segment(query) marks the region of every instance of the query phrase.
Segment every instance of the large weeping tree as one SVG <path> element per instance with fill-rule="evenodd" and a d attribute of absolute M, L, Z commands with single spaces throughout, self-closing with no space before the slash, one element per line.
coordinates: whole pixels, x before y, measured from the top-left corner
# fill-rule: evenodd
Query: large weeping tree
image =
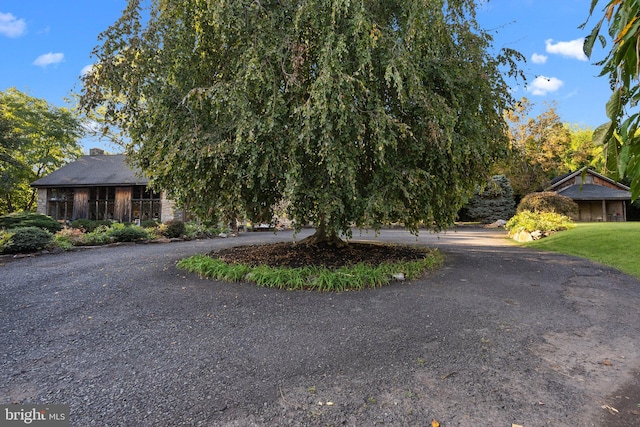
<path fill-rule="evenodd" d="M 80 103 L 85 110 L 102 109 L 109 124 L 118 126 L 127 133 L 126 151 L 134 163 L 170 196 L 200 214 L 243 215 L 253 220 L 270 219 L 275 205 L 284 200 L 290 217 L 299 226 L 312 222 L 317 226 L 316 240 L 331 241 L 354 226 L 379 228 L 384 223 L 399 222 L 415 233 L 421 225 L 436 229 L 451 225 L 463 201 L 487 175 L 491 163 L 507 151 L 506 127 L 502 114 L 511 100 L 501 71 L 515 71 L 516 52 L 492 53 L 491 37 L 476 24 L 473 0 L 150 0 L 130 0 L 120 19 L 102 35 L 93 71 L 86 75 Z"/>

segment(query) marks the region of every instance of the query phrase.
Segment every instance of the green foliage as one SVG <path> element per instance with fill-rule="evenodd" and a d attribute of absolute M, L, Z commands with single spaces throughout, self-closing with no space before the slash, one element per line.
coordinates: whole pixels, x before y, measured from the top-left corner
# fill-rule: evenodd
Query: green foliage
<path fill-rule="evenodd" d="M 149 234 L 146 229 L 135 225 L 129 225 L 131 226 L 117 227 L 113 227 L 108 233 L 112 240 L 119 242 L 132 242 L 141 240 L 145 240 L 149 239 Z"/>
<path fill-rule="evenodd" d="M 234 282 L 244 280 L 253 282 L 262 287 L 285 289 L 328 291 L 343 291 L 382 286 L 391 282 L 394 274 L 403 273 L 406 279 L 410 280 L 419 278 L 427 270 L 431 271 L 442 264 L 443 258 L 439 252 L 431 251 L 421 260 L 398 263 L 385 263 L 375 266 L 360 264 L 340 268 L 333 270 L 325 268 L 315 267 L 285 268 L 260 265 L 255 267 L 239 264 L 229 264 L 206 255 L 197 255 L 183 259 L 177 263 L 178 268 L 199 274 L 203 277 Z"/>
<path fill-rule="evenodd" d="M 571 141 L 570 150 L 565 157 L 565 163 L 566 171 L 573 171 L 588 167 L 600 173 L 605 173 L 604 162 L 604 150 L 602 145 L 596 145 L 593 139 L 594 129 L 578 125 L 569 125 L 569 130 L 571 134 Z"/>
<path fill-rule="evenodd" d="M 107 244 L 113 242 L 110 233 L 110 228 L 105 225 L 101 225 L 97 227 L 97 228 L 90 232 L 85 233 L 83 237 L 83 241 L 84 245 L 97 246 Z"/>
<path fill-rule="evenodd" d="M 144 228 L 155 228 L 157 227 L 162 223 L 157 220 L 152 219 L 150 220 L 146 220 L 141 222 L 140 226 Z"/>
<path fill-rule="evenodd" d="M 62 249 L 68 250 L 75 246 L 83 245 L 85 241 L 84 236 L 82 229 L 70 227 L 66 227 L 54 234 L 53 239 L 55 244 Z"/>
<path fill-rule="evenodd" d="M 575 227 L 575 225 L 569 217 L 553 212 L 541 212 L 521 211 L 509 220 L 505 226 L 511 236 L 521 231 L 525 231 L 530 233 L 534 231 L 549 232 L 560 231 Z"/>
<path fill-rule="evenodd" d="M 378 228 L 385 223 L 402 223 L 414 232 L 422 222 L 438 230 L 451 225 L 462 203 L 484 179 L 489 166 L 508 150 L 502 113 L 512 100 L 500 69 L 504 66 L 517 75 L 516 62 L 522 56 L 508 49 L 495 54 L 490 34 L 477 26 L 474 1 L 460 0 L 443 2 L 401 1 L 338 2 L 327 0 L 306 0 L 294 2 L 204 2 L 197 0 L 146 3 L 130 0 L 120 19 L 102 35 L 92 72 L 86 74 L 80 103 L 85 112 L 101 110 L 108 124 L 124 130 L 130 137 L 126 151 L 135 164 L 172 198 L 203 217 L 231 218 L 244 217 L 254 222 L 269 222 L 278 203 L 286 200 L 288 217 L 300 228 L 312 221 L 328 234 L 349 233 L 353 224 Z"/>
<path fill-rule="evenodd" d="M 9 253 L 23 253 L 34 252 L 45 248 L 52 240 L 52 234 L 49 232 L 38 227 L 32 226 L 17 228 L 11 230 L 12 234 L 8 242 L 4 247 L 4 252 Z"/>
<path fill-rule="evenodd" d="M 613 41 L 607 56 L 596 64 L 602 66 L 601 76 L 608 76 L 613 93 L 606 105 L 606 113 L 610 121 L 597 129 L 594 135 L 595 144 L 606 144 L 606 168 L 614 180 L 621 180 L 624 176 L 630 179 L 633 200 L 640 196 L 640 114 L 636 107 L 640 98 L 639 74 L 640 70 L 640 2 L 633 0 L 592 0 L 589 12 L 590 18 L 599 3 L 604 3 L 604 15 L 595 25 L 584 43 L 584 52 L 590 58 L 596 41 L 605 47 L 608 39 Z M 601 34 L 604 25 L 608 27 L 608 38 Z M 581 28 L 586 26 L 586 21 Z"/>
<path fill-rule="evenodd" d="M 475 191 L 473 199 L 467 204 L 463 208 L 460 213 L 460 219 L 463 221 L 477 221 L 485 223 L 491 223 L 501 219 L 506 220 L 512 217 L 515 213 L 515 203 L 513 191 L 509 182 L 505 175 L 495 175 L 487 182 L 483 188 L 479 187 Z"/>
<path fill-rule="evenodd" d="M 100 226 L 104 226 L 109 227 L 113 222 L 109 220 L 97 220 L 81 219 L 77 219 L 71 222 L 71 227 L 78 229 L 81 228 L 87 232 L 91 232 Z"/>
<path fill-rule="evenodd" d="M 49 231 L 50 233 L 54 233 L 62 229 L 61 225 L 50 217 L 45 215 L 29 212 L 18 212 L 0 216 L 0 228 L 9 229 L 23 227 L 37 227 Z"/>
<path fill-rule="evenodd" d="M 511 149 L 506 160 L 498 162 L 493 167 L 494 173 L 506 174 L 516 194 L 521 196 L 534 191 L 539 191 L 546 187 L 553 178 L 567 172 L 567 160 L 571 153 L 571 133 L 568 127 L 563 124 L 554 107 L 550 107 L 534 118 L 529 117 L 532 105 L 528 99 L 522 98 L 513 109 L 506 112 L 505 116 L 509 124 L 509 136 L 511 144 Z"/>
<path fill-rule="evenodd" d="M 187 222 L 185 225 L 185 234 L 188 238 L 193 239 L 210 238 L 218 235 L 223 231 L 217 226 L 207 225 L 203 223 Z"/>
<path fill-rule="evenodd" d="M 539 213 L 551 212 L 570 217 L 578 215 L 578 205 L 571 198 L 557 194 L 556 192 L 538 192 L 534 193 L 530 193 L 523 198 L 518 205 L 517 212 L 529 211 Z"/>
<path fill-rule="evenodd" d="M 172 220 L 163 224 L 162 230 L 162 234 L 166 237 L 171 238 L 179 238 L 185 235 L 186 232 L 185 223 L 179 220 Z"/>
<path fill-rule="evenodd" d="M 4 253 L 5 252 L 5 248 L 9 245 L 12 235 L 13 237 L 13 232 L 4 230 L 5 229 L 0 229 L 0 253 Z"/>
<path fill-rule="evenodd" d="M 28 211 L 34 209 L 36 201 L 36 192 L 29 184 L 81 155 L 82 151 L 79 141 L 82 135 L 82 127 L 76 113 L 66 108 L 59 108 L 48 103 L 44 100 L 32 97 L 14 88 L 10 88 L 0 93 L 0 213 L 9 213 L 21 210 Z"/>

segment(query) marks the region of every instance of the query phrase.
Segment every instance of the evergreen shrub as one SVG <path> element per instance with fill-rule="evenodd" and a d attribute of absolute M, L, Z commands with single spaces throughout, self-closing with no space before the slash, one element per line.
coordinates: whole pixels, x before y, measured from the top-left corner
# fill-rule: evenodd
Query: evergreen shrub
<path fill-rule="evenodd" d="M 514 193 L 509 181 L 505 175 L 495 175 L 482 187 L 476 188 L 474 196 L 459 212 L 459 218 L 463 221 L 475 221 L 485 223 L 491 223 L 501 219 L 506 220 L 512 217 L 516 212 L 515 206 Z"/>
<path fill-rule="evenodd" d="M 6 253 L 24 253 L 33 252 L 44 249 L 52 240 L 53 235 L 49 232 L 41 228 L 34 226 L 11 229 L 13 234 L 5 246 L 3 251 Z"/>
<path fill-rule="evenodd" d="M 121 242 L 132 242 L 141 240 L 145 240 L 149 238 L 148 232 L 144 228 L 134 225 L 129 225 L 131 226 L 117 227 L 111 230 L 110 230 L 109 234 L 114 241 Z"/>
<path fill-rule="evenodd" d="M 31 212 L 18 212 L 0 216 L 0 228 L 9 229 L 28 227 L 37 227 L 53 234 L 62 229 L 62 225 L 48 216 Z"/>

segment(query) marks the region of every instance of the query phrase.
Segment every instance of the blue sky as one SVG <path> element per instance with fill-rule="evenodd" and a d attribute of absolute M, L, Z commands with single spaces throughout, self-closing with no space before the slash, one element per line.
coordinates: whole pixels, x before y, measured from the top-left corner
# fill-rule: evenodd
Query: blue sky
<path fill-rule="evenodd" d="M 603 77 L 597 77 L 600 69 L 591 63 L 605 56 L 603 49 L 595 50 L 593 60 L 589 61 L 581 55 L 581 41 L 591 27 L 581 31 L 577 28 L 587 17 L 591 0 L 492 0 L 488 2 L 480 0 L 478 19 L 484 27 L 493 31 L 495 48 L 508 47 L 520 51 L 528 60 L 523 66 L 528 81 L 512 85 L 515 98 L 527 97 L 535 104 L 534 115 L 539 113 L 554 101 L 561 118 L 565 122 L 594 127 L 606 122 L 605 104 L 609 96 L 608 81 Z M 102 0 L 98 1 L 74 0 L 0 0 L 0 91 L 13 87 L 58 106 L 66 105 L 64 99 L 74 90 L 79 91 L 79 78 L 84 68 L 91 65 L 90 51 L 98 44 L 97 36 L 118 18 L 126 0 Z M 85 146 L 93 146 L 97 143 L 86 142 Z"/>

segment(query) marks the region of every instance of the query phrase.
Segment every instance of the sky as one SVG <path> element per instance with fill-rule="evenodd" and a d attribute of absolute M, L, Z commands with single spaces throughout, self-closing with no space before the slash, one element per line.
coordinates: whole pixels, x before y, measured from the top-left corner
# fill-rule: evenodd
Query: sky
<path fill-rule="evenodd" d="M 591 0 L 479 0 L 477 19 L 494 36 L 494 48 L 512 48 L 523 54 L 527 61 L 521 65 L 527 81 L 511 82 L 513 95 L 517 100 L 526 96 L 533 104 L 532 116 L 539 114 L 550 106 L 554 106 L 563 122 L 594 128 L 606 122 L 605 105 L 610 95 L 607 77 L 597 77 L 600 71 L 593 63 L 605 56 L 605 50 L 595 48 L 591 61 L 582 54 L 582 41 L 599 17 L 592 18 L 585 30 L 577 29 L 588 17 Z M 13 87 L 34 97 L 44 99 L 55 106 L 69 106 L 64 100 L 80 90 L 79 78 L 85 68 L 92 64 L 91 50 L 99 44 L 98 35 L 117 20 L 126 4 L 126 0 L 0 0 L 0 92 Z M 84 140 L 85 150 L 96 145 L 114 151 L 115 147 L 95 141 Z"/>

